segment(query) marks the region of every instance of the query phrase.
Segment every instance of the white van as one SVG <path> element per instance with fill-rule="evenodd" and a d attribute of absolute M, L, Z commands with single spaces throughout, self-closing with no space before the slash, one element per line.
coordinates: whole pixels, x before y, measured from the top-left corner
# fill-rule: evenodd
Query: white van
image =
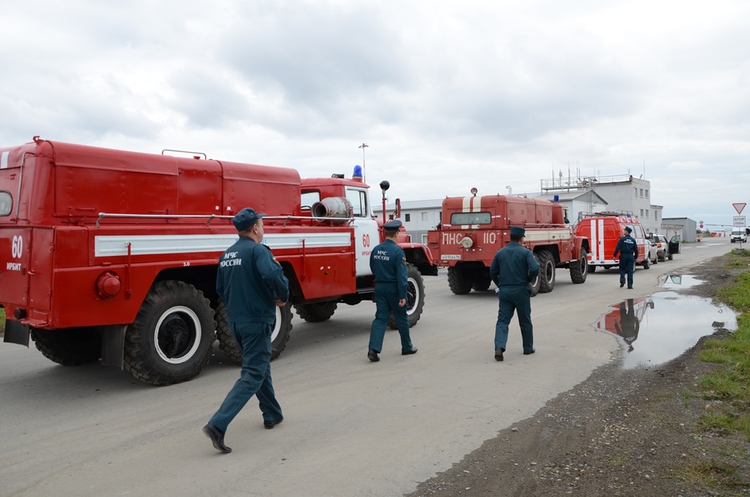
<path fill-rule="evenodd" d="M 734 227 L 731 232 L 731 242 L 733 243 L 737 241 L 743 242 L 747 242 L 747 232 L 746 228 L 738 227 Z"/>

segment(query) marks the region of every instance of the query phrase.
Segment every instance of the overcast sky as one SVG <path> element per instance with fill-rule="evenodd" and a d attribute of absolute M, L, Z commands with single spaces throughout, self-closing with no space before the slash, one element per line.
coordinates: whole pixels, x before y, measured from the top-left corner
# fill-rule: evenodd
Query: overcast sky
<path fill-rule="evenodd" d="M 372 186 L 387 178 L 392 185 L 388 197 L 415 200 L 465 195 L 475 186 L 482 194 L 540 192 L 540 180 L 560 176 L 642 175 L 651 182 L 653 203 L 664 206 L 664 217 L 687 217 L 707 223 L 732 224 L 733 202 L 750 202 L 750 2 L 746 1 L 464 1 L 286 1 L 180 0 L 78 1 L 0 0 L 0 147 L 27 143 L 36 134 L 46 139 L 156 153 L 166 148 L 205 152 L 209 158 L 293 167 L 304 177 L 328 176 L 362 163 L 361 143 L 366 143 L 366 179 Z"/>

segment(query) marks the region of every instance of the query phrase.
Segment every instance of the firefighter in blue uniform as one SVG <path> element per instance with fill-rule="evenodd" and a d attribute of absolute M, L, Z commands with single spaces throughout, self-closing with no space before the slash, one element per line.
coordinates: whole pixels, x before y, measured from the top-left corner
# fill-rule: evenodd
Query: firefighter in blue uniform
<path fill-rule="evenodd" d="M 406 313 L 407 283 L 407 264 L 404 252 L 396 243 L 399 230 L 402 225 L 401 221 L 395 220 L 384 224 L 385 240 L 374 248 L 370 256 L 370 267 L 374 276 L 375 288 L 376 316 L 372 323 L 367 357 L 374 363 L 380 360 L 378 355 L 382 349 L 383 342 L 389 316 L 393 313 L 401 339 L 402 355 L 415 354 L 418 349 L 413 346 L 410 338 L 408 318 Z"/>
<path fill-rule="evenodd" d="M 229 424 L 254 394 L 258 400 L 266 429 L 271 429 L 283 420 L 282 411 L 276 399 L 271 377 L 270 362 L 272 353 L 271 336 L 276 321 L 276 306 L 284 306 L 289 297 L 288 280 L 267 246 L 262 244 L 264 233 L 262 217 L 266 214 L 260 214 L 251 208 L 243 208 L 233 219 L 233 223 L 238 231 L 239 239 L 221 256 L 217 273 L 216 291 L 225 304 L 230 330 L 240 348 L 242 355 L 241 375 L 214 416 L 203 429 L 217 450 L 228 454 L 232 450 L 224 444 L 224 435 Z"/>
<path fill-rule="evenodd" d="M 623 235 L 618 241 L 614 251 L 613 259 L 617 261 L 619 256 L 620 287 L 622 288 L 625 284 L 627 275 L 627 281 L 628 289 L 633 289 L 633 279 L 634 267 L 638 252 L 636 240 L 630 234 L 633 228 L 626 226 L 623 231 Z"/>
<path fill-rule="evenodd" d="M 496 284 L 499 302 L 498 315 L 495 332 L 495 360 L 500 361 L 505 360 L 503 354 L 506 348 L 509 324 L 514 312 L 517 312 L 522 337 L 523 351 L 524 355 L 534 354 L 535 350 L 533 344 L 533 327 L 531 319 L 530 291 L 529 284 L 538 274 L 540 266 L 529 249 L 521 245 L 524 239 L 525 231 L 524 227 L 510 227 L 510 243 L 501 249 L 495 254 L 490 270 L 491 279 Z"/>

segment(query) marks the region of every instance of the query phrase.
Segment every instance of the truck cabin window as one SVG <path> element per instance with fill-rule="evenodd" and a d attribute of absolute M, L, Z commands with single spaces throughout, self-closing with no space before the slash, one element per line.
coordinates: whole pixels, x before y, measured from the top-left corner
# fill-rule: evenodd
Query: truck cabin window
<path fill-rule="evenodd" d="M 305 192 L 302 192 L 301 197 L 301 206 L 302 210 L 311 210 L 313 204 L 320 201 L 320 192 L 316 191 L 309 191 Z"/>
<path fill-rule="evenodd" d="M 491 214 L 488 212 L 471 212 L 469 213 L 452 213 L 450 221 L 450 225 L 466 225 L 489 224 L 491 223 Z"/>
<path fill-rule="evenodd" d="M 347 189 L 346 196 L 353 208 L 353 217 L 369 217 L 369 209 L 367 201 L 367 194 L 365 191 L 356 189 Z"/>
<path fill-rule="evenodd" d="M 0 217 L 7 216 L 11 213 L 12 207 L 12 198 L 9 192 L 4 191 L 0 191 Z"/>

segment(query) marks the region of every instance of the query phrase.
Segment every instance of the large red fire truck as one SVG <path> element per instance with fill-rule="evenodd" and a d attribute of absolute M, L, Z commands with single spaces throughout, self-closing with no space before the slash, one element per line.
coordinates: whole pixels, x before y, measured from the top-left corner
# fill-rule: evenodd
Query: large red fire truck
<path fill-rule="evenodd" d="M 293 305 L 305 321 L 324 321 L 332 316 L 338 303 L 355 304 L 373 297 L 373 278 L 368 265 L 370 251 L 382 238 L 382 221 L 373 218 L 367 185 L 360 178 L 334 177 L 302 180 L 295 169 L 210 160 L 203 154 L 145 154 L 48 141 L 35 137 L 33 142 L 11 148 L 0 148 L 0 300 L 7 317 L 4 341 L 28 345 L 30 336 L 44 355 L 59 364 L 73 365 L 96 361 L 125 368 L 142 381 L 160 386 L 192 379 L 208 363 L 216 337 L 227 354 L 239 362 L 240 352 L 228 328 L 224 306 L 214 291 L 218 256 L 238 238 L 230 218 L 246 205 L 265 213 L 265 243 L 271 248 L 290 282 L 291 298 L 286 307 L 279 308 L 273 336 L 273 357 L 279 356 L 290 336 Z M 413 326 L 420 317 L 424 302 L 424 286 L 418 267 L 428 270 L 434 265 L 424 245 L 403 243 L 409 264 L 408 315 Z M 387 182 L 381 183 L 384 200 Z"/>
<path fill-rule="evenodd" d="M 531 284 L 532 294 L 550 292 L 554 287 L 557 267 L 569 268 L 573 283 L 584 283 L 587 276 L 587 262 L 588 240 L 584 237 L 574 235 L 571 229 L 565 222 L 565 215 L 560 204 L 544 200 L 501 195 L 477 196 L 477 190 L 472 188 L 472 195 L 465 197 L 448 197 L 442 201 L 441 223 L 435 229 L 428 232 L 428 247 L 438 260 L 439 266 L 448 268 L 448 284 L 453 294 L 468 294 L 471 290 L 482 291 L 489 289 L 491 282 L 489 271 L 495 253 L 510 241 L 510 226 L 523 226 L 526 232 L 525 244 L 534 254 L 541 266 L 539 275 Z"/>

